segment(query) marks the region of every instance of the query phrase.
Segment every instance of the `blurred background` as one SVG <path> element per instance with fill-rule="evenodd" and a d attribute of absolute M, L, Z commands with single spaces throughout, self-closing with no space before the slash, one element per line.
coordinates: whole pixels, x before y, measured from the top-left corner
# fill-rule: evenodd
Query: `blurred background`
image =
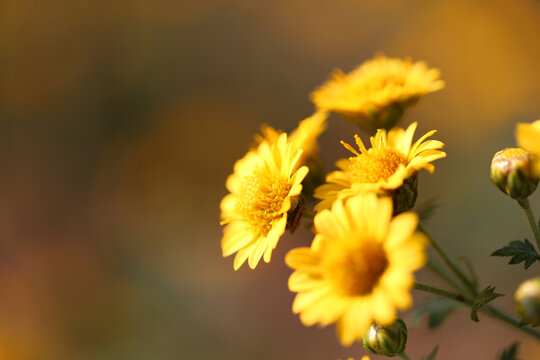
<path fill-rule="evenodd" d="M 282 260 L 289 248 L 310 244 L 312 235 L 304 229 L 283 238 L 270 264 L 233 271 L 231 258 L 222 259 L 220 245 L 219 202 L 226 193 L 225 180 L 263 122 L 289 132 L 314 110 L 307 95 L 337 66 L 347 72 L 379 51 L 395 57 L 409 56 L 440 69 L 447 88 L 429 95 L 406 115 L 402 125 L 418 120 L 418 134 L 439 129 L 434 138 L 446 142 L 447 159 L 437 160 L 435 175 L 421 174 L 419 205 L 435 197 L 441 206 L 426 226 L 454 258 L 467 254 L 484 286 L 493 285 L 507 296 L 495 302 L 512 311 L 512 295 L 520 281 L 539 274 L 538 263 L 525 272 L 522 265 L 506 266 L 507 259 L 489 257 L 490 253 L 512 240 L 532 236 L 519 206 L 491 185 L 488 170 L 493 153 L 514 143 L 515 123 L 540 119 L 540 2 L 533 0 L 402 0 L 372 1 L 350 0 L 318 1 L 298 0 L 106 1 L 54 0 L 50 1 L 2 0 L 0 10 L 0 359 L 93 359 L 187 359 L 327 360 L 365 355 L 360 343 L 348 349 L 339 345 L 333 328 L 305 328 L 291 311 L 293 295 L 285 285 L 290 272 Z M 481 315 L 479 324 L 470 321 L 468 311 L 459 311 L 439 329 L 431 331 L 424 322 L 409 331 L 408 354 L 416 360 L 440 344 L 439 359 L 492 359 L 514 341 L 519 341 L 522 359 L 540 358 L 540 346 L 525 335 Z M 334 115 L 321 139 L 322 155 L 330 171 L 336 159 L 349 155 L 338 140 L 351 141 L 357 129 Z M 420 280 L 436 284 L 425 269 L 418 274 Z M 540 215 L 540 194 L 532 197 L 534 211 Z"/>

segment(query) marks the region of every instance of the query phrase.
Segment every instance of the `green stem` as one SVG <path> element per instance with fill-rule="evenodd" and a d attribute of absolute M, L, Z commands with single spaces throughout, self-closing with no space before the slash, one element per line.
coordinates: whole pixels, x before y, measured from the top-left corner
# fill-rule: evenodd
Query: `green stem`
<path fill-rule="evenodd" d="M 485 305 L 479 309 L 479 311 L 490 317 L 498 319 L 532 336 L 538 340 L 540 340 L 540 332 L 537 331 L 527 326 L 520 326 L 519 322 L 493 306 L 489 305 Z M 462 295 L 424 284 L 415 282 L 413 285 L 413 289 L 422 291 L 450 299 L 470 307 L 474 306 L 474 301 L 466 298 Z"/>
<path fill-rule="evenodd" d="M 479 310 L 489 316 L 495 318 L 497 318 L 508 324 L 513 326 L 534 337 L 540 341 L 540 332 L 537 331 L 527 326 L 520 326 L 520 322 L 511 317 L 500 310 L 490 305 L 486 305 Z"/>
<path fill-rule="evenodd" d="M 449 276 L 432 261 L 428 259 L 426 267 L 433 272 L 436 275 L 456 290 L 460 292 L 462 292 L 462 290 L 460 286 Z"/>
<path fill-rule="evenodd" d="M 404 352 L 400 353 L 398 355 L 401 359 L 406 360 L 410 360 L 409 356 Z"/>
<path fill-rule="evenodd" d="M 528 221 L 533 232 L 539 252 L 540 250 L 540 233 L 538 228 L 528 200 L 528 198 L 524 198 L 520 199 L 516 199 L 521 207 L 522 207 L 526 215 Z"/>
<path fill-rule="evenodd" d="M 443 261 L 449 268 L 459 279 L 470 293 L 472 295 L 475 297 L 477 295 L 477 291 L 475 287 L 465 275 L 451 260 L 444 251 L 437 243 L 427 232 L 420 223 L 417 228 L 426 235 L 430 243 L 433 248 L 441 258 Z"/>
<path fill-rule="evenodd" d="M 422 291 L 426 292 L 443 297 L 465 304 L 472 306 L 473 302 L 464 297 L 463 295 L 454 293 L 452 292 L 425 284 L 415 282 L 413 285 L 413 289 Z"/>

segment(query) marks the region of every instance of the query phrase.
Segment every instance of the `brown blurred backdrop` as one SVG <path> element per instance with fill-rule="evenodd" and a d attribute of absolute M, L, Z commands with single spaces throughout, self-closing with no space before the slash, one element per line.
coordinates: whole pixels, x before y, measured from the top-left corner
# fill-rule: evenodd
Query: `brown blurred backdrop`
<path fill-rule="evenodd" d="M 312 235 L 304 230 L 282 239 L 271 263 L 233 273 L 232 258 L 222 259 L 220 250 L 219 201 L 226 194 L 224 183 L 236 159 L 242 156 L 262 122 L 288 131 L 314 110 L 307 96 L 336 66 L 348 71 L 380 50 L 397 57 L 409 56 L 440 69 L 447 88 L 428 96 L 407 115 L 404 124 L 419 120 L 419 133 L 438 128 L 435 138 L 444 141 L 449 158 L 437 161 L 435 175 L 422 174 L 420 203 L 436 197 L 441 206 L 427 226 L 453 257 L 470 256 L 484 285 L 492 284 L 508 296 L 496 301 L 510 311 L 513 293 L 520 281 L 539 274 L 539 264 L 524 272 L 522 266 L 505 266 L 506 261 L 488 254 L 510 240 L 531 235 L 519 207 L 492 186 L 487 173 L 493 152 L 514 144 L 515 123 L 540 119 L 540 2 L 532 0 L 399 0 L 377 1 L 347 0 L 323 1 L 294 0 L 116 1 L 46 1 L 2 0 L 0 12 L 0 360 L 187 359 L 329 360 L 351 356 L 359 359 L 365 350 L 358 344 L 346 350 L 340 346 L 332 329 L 305 328 L 291 312 L 292 295 L 285 286 L 290 271 L 282 262 L 287 249 L 309 243 Z M 520 340 L 522 359 L 540 358 L 540 346 L 514 330 L 482 316 L 480 323 L 471 323 L 467 311 L 460 311 L 436 332 L 427 330 L 425 322 L 410 331 L 408 353 L 416 360 L 440 344 L 439 359 L 492 359 L 511 343 Z M 328 130 L 321 138 L 321 148 L 329 169 L 337 158 L 348 155 L 337 141 L 351 140 L 356 128 L 333 115 Z M 536 214 L 540 214 L 540 196 L 532 197 Z M 431 283 L 435 280 L 422 270 L 418 278 Z"/>

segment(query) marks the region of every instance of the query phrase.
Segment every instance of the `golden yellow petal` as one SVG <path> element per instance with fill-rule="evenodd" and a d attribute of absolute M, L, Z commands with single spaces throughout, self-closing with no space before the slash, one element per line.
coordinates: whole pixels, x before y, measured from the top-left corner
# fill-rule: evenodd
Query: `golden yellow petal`
<path fill-rule="evenodd" d="M 386 281 L 382 280 L 380 285 L 382 289 L 386 292 L 387 296 L 396 307 L 400 309 L 404 309 L 409 308 L 412 304 L 412 298 L 410 295 L 409 288 L 408 286 L 404 286 L 400 283 L 396 283 L 393 281 Z"/>
<path fill-rule="evenodd" d="M 346 311 L 340 321 L 340 325 L 338 328 L 340 339 L 344 346 L 350 346 L 357 339 L 361 339 L 369 326 L 372 316 L 370 309 L 366 301 L 362 300 L 356 300 Z"/>
<path fill-rule="evenodd" d="M 370 298 L 369 308 L 373 310 L 373 318 L 380 323 L 387 324 L 391 323 L 395 318 L 395 311 L 392 305 L 393 299 L 388 296 L 389 294 L 383 291 L 376 289 Z"/>
<path fill-rule="evenodd" d="M 395 128 L 391 129 L 387 134 L 387 146 L 395 148 L 401 151 L 401 148 L 406 144 L 404 141 L 405 137 L 408 135 L 404 129 L 395 127 L 397 128 Z M 414 125 L 414 127 L 416 127 L 415 123 L 413 123 L 409 128 Z M 406 154 L 406 151 L 402 153 Z"/>
<path fill-rule="evenodd" d="M 349 173 L 347 172 L 339 171 L 335 171 L 330 173 L 329 173 L 326 178 L 327 183 L 340 185 L 341 186 L 345 187 L 349 187 L 351 183 L 351 178 Z M 327 185 L 329 184 L 324 184 Z"/>
<path fill-rule="evenodd" d="M 347 158 L 343 158 L 345 159 L 340 159 L 336 161 L 335 165 L 340 169 L 345 171 L 349 168 L 351 163 L 349 159 Z"/>
<path fill-rule="evenodd" d="M 254 269 L 257 265 L 262 257 L 265 249 L 266 247 L 266 239 L 264 238 L 259 238 L 255 243 L 252 250 L 249 254 L 248 260 L 248 264 L 251 269 Z"/>
<path fill-rule="evenodd" d="M 285 257 L 285 262 L 290 268 L 294 269 L 298 269 L 304 272 L 319 271 L 319 267 L 320 257 L 317 253 L 313 252 L 309 247 L 301 247 L 290 250 Z"/>
<path fill-rule="evenodd" d="M 296 187 L 297 189 L 298 187 L 304 179 L 308 173 L 310 169 L 306 166 L 302 166 L 301 168 L 297 170 L 291 178 L 291 183 L 293 184 L 293 188 L 289 191 L 291 196 L 297 195 L 300 193 L 293 193 L 296 191 L 292 190 Z M 300 189 L 301 191 L 301 186 Z"/>
<path fill-rule="evenodd" d="M 405 212 L 393 218 L 390 224 L 385 245 L 389 252 L 391 252 L 394 250 L 404 242 L 408 240 L 416 229 L 418 222 L 418 217 L 415 213 L 411 212 Z"/>
<path fill-rule="evenodd" d="M 235 257 L 233 267 L 236 272 L 243 264 L 244 264 L 248 257 L 251 251 L 251 247 L 248 247 L 248 248 L 238 251 Z"/>
<path fill-rule="evenodd" d="M 236 212 L 236 209 L 238 205 L 238 199 L 235 195 L 229 194 L 222 199 L 222 200 L 220 204 L 220 208 L 222 212 L 221 217 L 221 218 L 225 220 L 227 219 Z"/>
<path fill-rule="evenodd" d="M 299 293 L 296 296 L 293 302 L 293 313 L 297 314 L 301 312 L 305 309 L 313 305 L 317 301 L 331 293 L 332 289 L 323 283 L 320 287 L 314 288 L 313 290 Z"/>
<path fill-rule="evenodd" d="M 432 130 L 425 134 L 414 143 L 410 149 L 409 156 L 410 159 L 411 157 L 410 153 L 411 154 L 413 154 L 417 153 L 417 150 L 424 140 L 429 137 L 435 133 L 436 133 L 436 130 Z"/>
<path fill-rule="evenodd" d="M 388 246 L 389 259 L 405 270 L 415 270 L 423 266 L 426 261 L 426 257 L 424 249 L 425 245 L 425 237 L 419 233 L 415 233 L 404 243 L 403 243 L 398 247 L 392 247 Z"/>
<path fill-rule="evenodd" d="M 407 128 L 403 137 L 402 143 L 396 148 L 404 154 L 408 154 L 410 151 L 414 134 L 417 127 L 417 123 L 415 122 L 414 122 Z"/>
<path fill-rule="evenodd" d="M 273 250 L 276 246 L 279 240 L 284 233 L 286 229 L 287 221 L 287 215 L 285 212 L 282 217 L 272 222 L 272 227 L 267 236 L 266 245 Z"/>
<path fill-rule="evenodd" d="M 386 181 L 382 182 L 380 182 L 380 187 L 387 190 L 393 190 L 399 188 L 403 183 L 403 182 L 407 177 L 407 173 L 408 173 L 406 165 L 400 164 L 398 168 Z"/>
<path fill-rule="evenodd" d="M 301 320 L 304 325 L 309 326 L 319 323 L 324 326 L 334 322 L 343 315 L 343 313 L 349 304 L 348 300 L 339 297 L 334 294 L 329 294 L 329 295 L 321 298 L 313 303 L 303 311 L 301 312 L 300 317 Z"/>
<path fill-rule="evenodd" d="M 434 165 L 429 163 L 429 161 L 424 158 L 420 157 L 416 157 L 409 163 L 407 167 L 407 171 L 409 176 L 418 172 L 419 170 L 424 169 L 430 173 L 433 173 L 435 169 Z"/>
<path fill-rule="evenodd" d="M 304 272 L 298 271 L 294 271 L 291 275 L 288 280 L 288 286 L 290 291 L 297 292 L 301 292 L 313 290 L 315 288 L 321 286 L 321 279 L 319 275 L 319 277 L 315 277 Z"/>
<path fill-rule="evenodd" d="M 314 223 L 316 232 L 322 235 L 327 236 L 333 238 L 340 238 L 344 231 L 342 225 L 337 216 L 332 215 L 329 210 L 324 210 L 315 214 Z M 333 203 L 332 210 L 341 213 L 343 212 L 343 205 L 341 201 L 337 201 Z"/>
<path fill-rule="evenodd" d="M 523 148 L 540 156 L 540 120 L 537 120 L 532 123 L 518 123 L 516 130 L 516 137 L 518 146 Z"/>
<path fill-rule="evenodd" d="M 248 229 L 246 229 L 246 224 L 240 221 L 236 221 L 226 226 L 223 237 L 221 243 L 223 255 L 224 257 L 228 256 L 249 245 L 256 239 L 256 235 Z"/>

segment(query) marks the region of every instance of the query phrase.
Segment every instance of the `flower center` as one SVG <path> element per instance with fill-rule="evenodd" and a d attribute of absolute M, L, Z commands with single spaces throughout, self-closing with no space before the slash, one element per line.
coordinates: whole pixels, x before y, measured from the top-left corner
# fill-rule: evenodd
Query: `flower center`
<path fill-rule="evenodd" d="M 339 289 L 347 296 L 361 296 L 370 293 L 381 277 L 388 265 L 386 254 L 381 243 L 367 240 L 354 249 L 341 247 L 338 249 L 331 247 L 327 253 L 323 261 L 323 265 L 330 279 L 337 284 Z"/>
<path fill-rule="evenodd" d="M 266 236 L 271 229 L 273 221 L 283 216 L 282 207 L 283 203 L 289 192 L 290 186 L 286 178 L 273 177 L 263 171 L 255 171 L 253 175 L 246 177 L 240 190 L 240 194 L 239 211 L 242 215 L 244 220 L 256 229 L 262 236 Z"/>
<path fill-rule="evenodd" d="M 384 149 L 370 149 L 368 153 L 363 153 L 354 158 L 351 158 L 351 163 L 352 177 L 354 182 L 363 183 L 375 183 L 386 180 L 396 172 L 400 164 L 406 165 L 407 163 L 406 157 L 398 151 L 391 148 L 386 148 Z"/>

